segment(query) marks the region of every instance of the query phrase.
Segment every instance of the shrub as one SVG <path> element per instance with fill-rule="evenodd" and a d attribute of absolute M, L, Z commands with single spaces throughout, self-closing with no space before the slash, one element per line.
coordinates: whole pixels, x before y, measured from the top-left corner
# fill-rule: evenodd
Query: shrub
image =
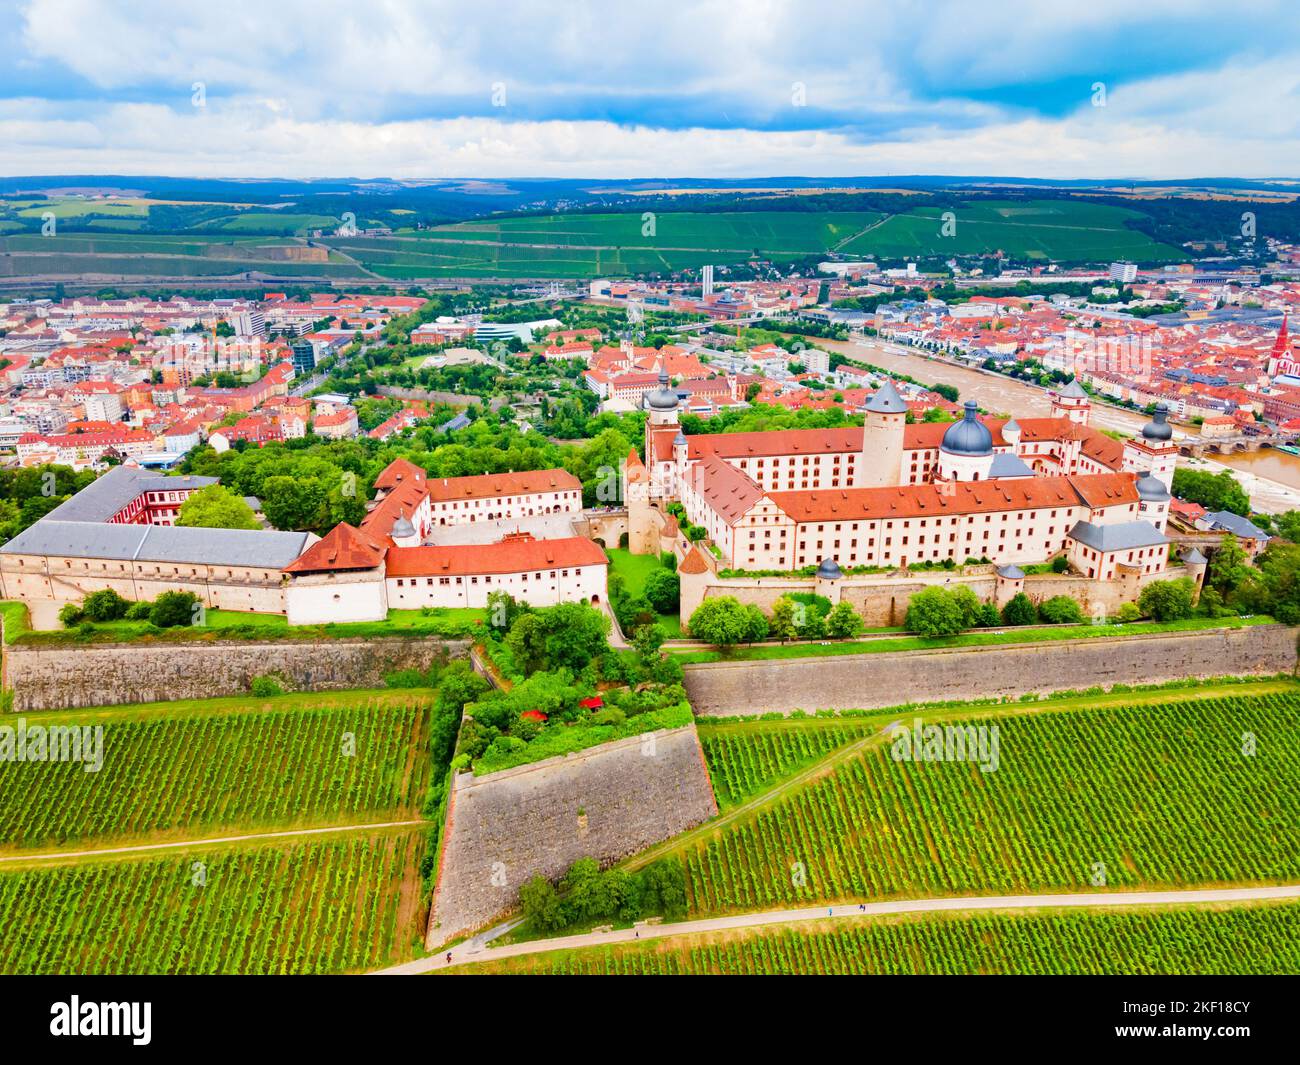
<path fill-rule="evenodd" d="M 1138 604 L 1143 614 L 1159 622 L 1167 622 L 1191 618 L 1193 611 L 1192 595 L 1194 585 L 1188 577 L 1179 579 L 1154 581 L 1144 588 L 1139 597 Z"/>
<path fill-rule="evenodd" d="M 833 607 L 826 617 L 825 624 L 827 635 L 836 638 L 850 638 L 861 634 L 865 626 L 863 620 L 848 602 L 842 601 Z"/>
<path fill-rule="evenodd" d="M 981 603 L 976 624 L 980 627 L 995 627 L 1001 624 L 1001 616 L 996 606 L 992 601 Z"/>
<path fill-rule="evenodd" d="M 131 604 L 113 589 L 105 589 L 88 594 L 81 608 L 88 619 L 95 622 L 106 622 L 118 620 L 124 617 Z"/>
<path fill-rule="evenodd" d="M 384 677 L 384 683 L 386 688 L 416 688 L 430 686 L 430 677 L 421 670 L 411 668 L 387 673 Z"/>
<path fill-rule="evenodd" d="M 1042 603 L 1039 608 L 1039 614 L 1042 621 L 1054 624 L 1081 624 L 1084 620 L 1083 612 L 1078 602 L 1070 596 L 1060 595 L 1051 598 Z"/>
<path fill-rule="evenodd" d="M 691 635 L 695 638 L 719 647 L 729 646 L 744 641 L 750 629 L 750 622 L 745 608 L 732 595 L 706 599 L 691 615 L 688 625 Z"/>
<path fill-rule="evenodd" d="M 1066 557 L 1062 555 L 1053 559 L 1051 563 L 1051 572 L 1059 574 L 1067 572 L 1069 568 L 1069 563 Z"/>
<path fill-rule="evenodd" d="M 149 619 L 152 609 L 153 603 L 146 601 L 141 601 L 130 604 L 124 615 L 127 620 L 136 621 L 145 621 Z"/>
<path fill-rule="evenodd" d="M 1033 624 L 1037 619 L 1037 611 L 1031 599 L 1025 593 L 1021 592 L 1011 598 L 1003 609 L 1002 618 L 1005 624 L 1011 626 L 1020 626 Z"/>
<path fill-rule="evenodd" d="M 961 631 L 965 623 L 962 607 L 944 588 L 935 586 L 924 589 L 911 597 L 905 623 L 909 630 L 925 637 L 934 637 L 952 635 Z"/>
<path fill-rule="evenodd" d="M 269 675 L 260 675 L 253 678 L 250 685 L 251 694 L 258 698 L 266 698 L 280 695 L 284 693 L 284 688 L 278 679 Z"/>
<path fill-rule="evenodd" d="M 70 628 L 77 626 L 82 621 L 84 616 L 81 606 L 77 603 L 69 602 L 59 609 L 58 616 L 59 620 L 65 627 Z"/>
<path fill-rule="evenodd" d="M 149 615 L 151 623 L 161 628 L 193 625 L 198 614 L 197 608 L 200 603 L 198 596 L 191 592 L 175 591 L 168 591 L 160 594 L 154 602 Z"/>
<path fill-rule="evenodd" d="M 978 623 L 981 602 L 978 597 L 972 589 L 965 585 L 960 585 L 951 589 L 948 594 L 961 610 L 963 619 L 963 628 L 974 628 Z"/>
<path fill-rule="evenodd" d="M 1121 605 L 1118 609 L 1116 615 L 1117 620 L 1122 623 L 1127 623 L 1134 622 L 1140 619 L 1142 615 L 1140 609 L 1136 603 L 1126 602 Z"/>

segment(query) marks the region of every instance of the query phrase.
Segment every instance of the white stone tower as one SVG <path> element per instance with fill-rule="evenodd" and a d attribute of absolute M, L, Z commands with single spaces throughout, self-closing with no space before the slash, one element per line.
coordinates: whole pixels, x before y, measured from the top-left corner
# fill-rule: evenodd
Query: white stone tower
<path fill-rule="evenodd" d="M 857 483 L 858 487 L 896 487 L 902 483 L 905 422 L 908 408 L 891 382 L 887 381 L 866 403 L 863 439 L 863 453 Z"/>

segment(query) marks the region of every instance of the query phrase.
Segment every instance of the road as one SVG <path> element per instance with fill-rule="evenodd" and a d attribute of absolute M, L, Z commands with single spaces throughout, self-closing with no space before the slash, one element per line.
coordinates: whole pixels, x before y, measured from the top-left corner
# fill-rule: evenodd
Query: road
<path fill-rule="evenodd" d="M 451 963 L 446 962 L 447 952 L 378 971 L 375 975 L 416 975 L 475 962 L 489 961 L 555 951 L 701 933 L 791 924 L 809 921 L 920 913 L 1072 908 L 1109 908 L 1133 906 L 1232 903 L 1300 898 L 1300 884 L 1288 885 L 1160 891 L 1104 891 L 1077 893 L 931 898 L 766 911 L 674 923 L 575 935 L 488 948 L 483 942 L 472 940 L 451 949 Z"/>

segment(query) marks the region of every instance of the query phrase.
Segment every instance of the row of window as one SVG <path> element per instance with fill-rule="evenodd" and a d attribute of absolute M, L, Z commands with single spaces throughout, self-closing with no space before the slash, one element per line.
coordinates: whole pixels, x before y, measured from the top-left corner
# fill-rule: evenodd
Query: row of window
<path fill-rule="evenodd" d="M 396 587 L 402 587 L 406 586 L 415 587 L 419 586 L 420 578 L 396 578 Z M 448 585 L 452 583 L 452 577 L 440 577 L 437 582 L 441 585 Z M 492 583 L 492 575 L 483 575 L 482 584 L 488 585 Z M 470 576 L 469 584 L 476 585 L 480 583 L 480 576 Z M 566 578 L 570 576 L 570 569 L 558 570 L 559 575 Z M 431 586 L 435 583 L 433 577 L 424 578 L 426 586 Z M 534 572 L 534 580 L 543 580 L 543 572 Z M 464 578 L 459 576 L 453 579 L 456 585 L 464 584 Z M 530 574 L 526 572 L 519 574 L 523 582 L 528 581 Z M 553 570 L 549 572 L 549 579 L 556 579 L 557 571 Z M 572 575 L 579 576 L 581 571 L 575 568 Z"/>

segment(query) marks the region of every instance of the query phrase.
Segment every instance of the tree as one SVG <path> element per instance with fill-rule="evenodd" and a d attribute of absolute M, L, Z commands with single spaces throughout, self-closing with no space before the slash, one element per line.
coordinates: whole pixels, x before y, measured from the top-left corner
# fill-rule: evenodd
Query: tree
<path fill-rule="evenodd" d="M 1187 578 L 1155 581 L 1147 585 L 1140 594 L 1138 604 L 1142 613 L 1158 622 L 1175 621 L 1191 617 L 1193 612 L 1193 582 Z"/>
<path fill-rule="evenodd" d="M 609 651 L 608 638 L 611 624 L 607 614 L 584 602 L 569 602 L 556 605 L 539 612 L 545 631 L 545 669 L 567 668 L 578 674 L 590 662 Z"/>
<path fill-rule="evenodd" d="M 660 568 L 650 572 L 645 581 L 644 594 L 656 612 L 662 614 L 674 613 L 679 609 L 680 579 L 676 573 Z"/>
<path fill-rule="evenodd" d="M 745 641 L 751 643 L 762 640 L 767 637 L 769 629 L 768 620 L 759 607 L 752 604 L 745 605 L 746 625 Z"/>
<path fill-rule="evenodd" d="M 1203 506 L 1209 511 L 1227 511 L 1244 516 L 1250 514 L 1250 503 L 1249 496 L 1229 471 L 1225 470 L 1218 474 L 1212 474 L 1206 471 L 1179 468 L 1175 470 L 1172 483 L 1172 494 L 1177 497 Z"/>
<path fill-rule="evenodd" d="M 933 586 L 914 594 L 911 598 L 906 616 L 906 625 L 909 630 L 925 637 L 936 637 L 956 634 L 964 628 L 964 615 L 960 604 L 942 587 Z"/>
<path fill-rule="evenodd" d="M 965 585 L 957 585 L 949 590 L 949 595 L 961 610 L 963 619 L 963 628 L 975 628 L 979 622 L 981 602 L 975 592 L 969 587 Z"/>
<path fill-rule="evenodd" d="M 504 640 L 506 646 L 519 668 L 526 676 L 536 670 L 541 668 L 546 651 L 545 644 L 546 634 L 544 624 L 540 615 L 535 612 L 519 616 L 511 626 Z"/>
<path fill-rule="evenodd" d="M 1241 548 L 1235 536 L 1229 533 L 1225 533 L 1218 548 L 1211 553 L 1207 569 L 1207 579 L 1209 584 L 1222 595 L 1229 595 L 1243 580 L 1249 567 L 1245 551 Z"/>
<path fill-rule="evenodd" d="M 606 877 L 602 875 L 598 862 L 594 858 L 586 857 L 573 862 L 559 885 L 564 893 L 564 906 L 570 923 L 600 918 L 612 913 L 615 908 Z"/>
<path fill-rule="evenodd" d="M 1300 624 L 1300 546 L 1288 543 L 1277 542 L 1272 544 L 1258 559 L 1259 581 L 1263 588 L 1265 609 L 1274 616 L 1276 620 L 1285 624 Z"/>
<path fill-rule="evenodd" d="M 196 594 L 186 591 L 165 591 L 156 598 L 150 611 L 149 619 L 152 624 L 161 628 L 193 625 L 198 617 L 200 601 Z"/>
<path fill-rule="evenodd" d="M 609 618 L 603 613 L 584 602 L 570 602 L 517 616 L 504 642 L 526 676 L 540 670 L 567 669 L 577 674 L 588 664 L 608 651 Z"/>
<path fill-rule="evenodd" d="M 542 875 L 535 875 L 520 888 L 521 907 L 525 918 L 533 927 L 540 931 L 554 931 L 564 927 L 566 922 L 563 905 L 553 884 Z"/>
<path fill-rule="evenodd" d="M 639 626 L 632 635 L 632 644 L 642 659 L 647 661 L 657 657 L 665 638 L 664 628 L 657 624 Z"/>
<path fill-rule="evenodd" d="M 287 531 L 306 531 L 320 529 L 329 522 L 327 512 L 328 490 L 320 479 L 310 477 L 302 478 L 286 475 L 279 475 L 266 478 L 261 496 L 266 517 L 274 528 Z"/>
<path fill-rule="evenodd" d="M 1039 608 L 1039 614 L 1042 621 L 1053 624 L 1081 624 L 1084 620 L 1083 612 L 1078 602 L 1070 596 L 1060 595 L 1051 598 L 1042 603 Z"/>
<path fill-rule="evenodd" d="M 769 627 L 769 635 L 778 638 L 783 642 L 794 637 L 796 633 L 795 620 L 795 603 L 786 596 L 781 596 L 774 605 Z"/>
<path fill-rule="evenodd" d="M 860 635 L 865 627 L 863 620 L 848 602 L 842 601 L 833 607 L 826 617 L 825 624 L 827 635 L 834 638 L 845 639 Z"/>
<path fill-rule="evenodd" d="M 1300 543 L 1300 510 L 1288 510 L 1282 514 L 1275 516 L 1274 521 L 1278 534 L 1293 543 Z"/>
<path fill-rule="evenodd" d="M 745 640 L 749 627 L 746 609 L 732 595 L 706 599 L 692 614 L 687 625 L 690 632 L 695 638 L 719 647 L 730 646 Z"/>
<path fill-rule="evenodd" d="M 81 609 L 87 619 L 96 622 L 106 622 L 124 618 L 131 604 L 113 589 L 104 589 L 87 595 Z"/>
<path fill-rule="evenodd" d="M 1019 592 L 1008 601 L 1002 612 L 1002 619 L 1005 624 L 1011 626 L 1021 626 L 1034 624 L 1037 619 L 1037 611 L 1031 599 L 1023 592 Z"/>
<path fill-rule="evenodd" d="M 191 494 L 180 507 L 176 521 L 177 526 L 255 530 L 262 528 L 252 509 L 242 498 L 220 484 L 213 484 Z"/>

